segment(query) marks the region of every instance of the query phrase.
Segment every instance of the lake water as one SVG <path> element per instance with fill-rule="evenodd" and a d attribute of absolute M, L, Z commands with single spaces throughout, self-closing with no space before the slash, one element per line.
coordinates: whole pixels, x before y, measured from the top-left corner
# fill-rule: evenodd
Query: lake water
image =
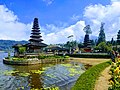
<path fill-rule="evenodd" d="M 42 64 L 26 66 L 22 66 L 10 65 L 3 64 L 3 60 L 2 59 L 7 56 L 7 53 L 0 52 L 0 90 L 27 90 L 36 89 L 52 87 L 59 87 L 60 90 L 70 90 L 70 89 L 74 84 L 75 82 L 78 78 L 85 70 L 84 65 L 80 63 L 76 63 L 72 61 L 72 62 L 57 63 L 47 64 Z"/>

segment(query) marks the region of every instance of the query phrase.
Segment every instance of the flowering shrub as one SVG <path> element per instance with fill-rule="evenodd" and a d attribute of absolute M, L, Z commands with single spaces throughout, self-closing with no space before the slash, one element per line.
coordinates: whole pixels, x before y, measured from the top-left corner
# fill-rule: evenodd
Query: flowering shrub
<path fill-rule="evenodd" d="M 111 76 L 111 80 L 110 78 L 109 83 L 110 85 L 109 90 L 120 90 L 120 59 L 117 59 L 115 64 L 113 61 L 110 69 L 110 72 L 109 72 Z"/>

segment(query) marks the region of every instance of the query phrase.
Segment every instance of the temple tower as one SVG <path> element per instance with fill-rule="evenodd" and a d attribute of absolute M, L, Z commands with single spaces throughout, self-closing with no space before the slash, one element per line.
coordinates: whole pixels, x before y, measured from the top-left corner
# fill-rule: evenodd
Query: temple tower
<path fill-rule="evenodd" d="M 43 37 L 39 34 L 41 34 L 39 28 L 40 30 L 39 26 L 37 17 L 36 19 L 35 17 L 33 24 L 32 32 L 29 40 L 31 44 L 38 45 L 39 45 L 39 42 L 40 44 L 43 40 L 40 38 Z"/>
<path fill-rule="evenodd" d="M 38 20 L 38 18 L 34 18 L 33 27 L 31 31 L 32 31 L 31 34 L 29 41 L 29 42 L 30 43 L 26 44 L 27 50 L 27 52 L 32 53 L 38 53 L 42 51 L 42 48 L 46 47 L 47 45 L 41 42 L 44 40 L 40 38 L 43 37 L 39 34 L 41 34 L 40 31 Z"/>
<path fill-rule="evenodd" d="M 85 29 L 83 29 L 86 34 L 85 33 L 84 42 L 84 47 L 89 47 L 91 44 L 91 42 L 89 38 L 89 34 L 93 33 L 92 32 L 90 26 L 91 25 L 88 25 L 83 28 Z"/>

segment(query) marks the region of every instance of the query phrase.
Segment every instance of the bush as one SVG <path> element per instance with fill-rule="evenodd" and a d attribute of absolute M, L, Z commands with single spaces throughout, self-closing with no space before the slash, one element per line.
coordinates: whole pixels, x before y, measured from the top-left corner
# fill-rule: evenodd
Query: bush
<path fill-rule="evenodd" d="M 101 63 L 97 65 L 92 67 L 89 69 L 79 77 L 72 89 L 73 90 L 94 90 L 95 83 L 99 76 L 99 75 L 101 72 L 103 70 L 108 66 L 110 65 L 110 61 L 102 63 Z"/>
<path fill-rule="evenodd" d="M 48 56 L 44 56 L 40 55 L 42 56 L 38 56 L 38 59 L 44 59 Z"/>
<path fill-rule="evenodd" d="M 24 54 L 26 51 L 26 47 L 21 47 L 23 46 L 19 47 L 19 52 L 20 54 Z"/>
<path fill-rule="evenodd" d="M 64 56 L 64 58 L 71 58 L 68 56 Z"/>
<path fill-rule="evenodd" d="M 38 56 L 38 59 L 60 59 L 69 58 L 69 56 L 64 56 L 66 57 L 62 56 L 55 55 L 51 56 L 47 56 L 42 55 Z"/>
<path fill-rule="evenodd" d="M 11 59 L 14 61 L 22 61 L 26 60 L 26 58 L 22 58 L 14 57 Z"/>
<path fill-rule="evenodd" d="M 109 58 L 112 57 L 108 54 L 99 54 L 95 53 L 97 54 L 91 53 L 87 53 L 89 54 L 72 54 L 68 56 L 72 57 L 85 58 Z"/>

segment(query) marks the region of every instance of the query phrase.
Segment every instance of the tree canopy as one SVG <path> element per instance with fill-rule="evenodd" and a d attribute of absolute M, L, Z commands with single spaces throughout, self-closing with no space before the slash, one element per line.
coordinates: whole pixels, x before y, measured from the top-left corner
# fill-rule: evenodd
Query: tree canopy
<path fill-rule="evenodd" d="M 103 42 L 107 41 L 105 39 L 104 27 L 104 23 L 101 23 L 100 32 L 98 38 L 98 40 L 97 45 L 102 42 Z"/>

